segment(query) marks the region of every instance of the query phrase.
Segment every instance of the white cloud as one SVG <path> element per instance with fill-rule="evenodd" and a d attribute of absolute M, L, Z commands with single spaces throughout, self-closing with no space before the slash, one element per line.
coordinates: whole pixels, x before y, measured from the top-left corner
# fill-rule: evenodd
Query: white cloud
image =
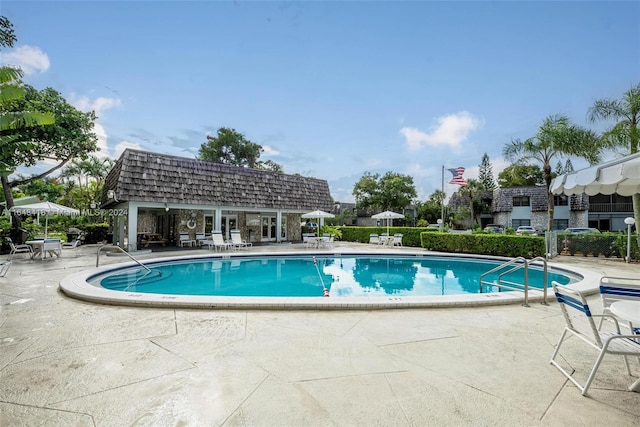
<path fill-rule="evenodd" d="M 142 150 L 143 149 L 141 145 L 136 143 L 133 143 L 129 141 L 125 140 L 123 140 L 114 147 L 113 159 L 114 157 L 115 159 L 119 158 L 126 148 L 130 148 L 138 150 Z"/>
<path fill-rule="evenodd" d="M 1 57 L 3 64 L 13 66 L 19 66 L 23 71 L 25 75 L 29 75 L 33 74 L 46 72 L 50 66 L 48 55 L 41 51 L 40 48 L 32 46 L 24 45 L 25 46 L 20 46 L 6 53 L 3 53 Z"/>
<path fill-rule="evenodd" d="M 424 169 L 419 163 L 411 163 L 405 168 L 406 174 L 407 174 L 414 177 L 425 177 L 432 176 L 433 172 L 432 171 L 428 169 Z"/>
<path fill-rule="evenodd" d="M 94 99 L 91 99 L 85 96 L 79 96 L 72 93 L 69 101 L 76 109 L 86 112 L 94 110 L 99 118 L 105 110 L 106 111 L 112 108 L 118 107 L 122 105 L 120 99 L 116 98 L 99 97 Z"/>
<path fill-rule="evenodd" d="M 469 133 L 479 128 L 482 124 L 482 120 L 465 111 L 436 118 L 438 123 L 427 132 L 413 127 L 404 127 L 398 132 L 405 137 L 408 149 L 413 150 L 419 150 L 426 147 L 445 146 L 456 148 L 464 141 L 468 138 Z"/>
<path fill-rule="evenodd" d="M 276 156 L 280 154 L 280 152 L 272 147 L 267 145 L 264 145 L 262 146 L 263 150 L 263 154 L 266 156 Z"/>

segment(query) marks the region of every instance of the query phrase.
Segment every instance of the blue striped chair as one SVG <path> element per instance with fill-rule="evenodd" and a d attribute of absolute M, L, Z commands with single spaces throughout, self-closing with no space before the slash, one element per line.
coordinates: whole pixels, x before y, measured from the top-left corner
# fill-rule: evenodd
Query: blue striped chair
<path fill-rule="evenodd" d="M 640 280 L 636 279 L 618 277 L 604 276 L 600 279 L 600 284 L 599 288 L 602 300 L 603 308 L 603 314 L 611 314 L 609 307 L 610 307 L 613 302 L 624 300 L 633 300 L 640 301 Z M 633 325 L 629 321 L 629 328 L 636 334 L 640 334 L 640 325 Z M 598 327 L 602 326 L 603 319 L 601 319 Z"/>
<path fill-rule="evenodd" d="M 635 340 L 636 335 L 622 335 L 616 317 L 610 314 L 594 315 L 584 297 L 580 292 L 561 285 L 553 280 L 552 285 L 554 291 L 566 324 L 550 362 L 560 370 L 567 378 L 581 390 L 582 395 L 586 395 L 604 356 L 607 354 L 620 355 L 624 357 L 627 373 L 631 375 L 628 356 L 640 356 L 640 343 Z M 556 357 L 559 353 L 561 346 L 569 335 L 574 335 L 598 351 L 599 354 L 588 378 L 583 386 L 565 369 L 556 361 Z M 594 317 L 603 317 L 610 318 L 615 325 L 616 332 L 612 333 L 599 331 L 594 321 Z"/>

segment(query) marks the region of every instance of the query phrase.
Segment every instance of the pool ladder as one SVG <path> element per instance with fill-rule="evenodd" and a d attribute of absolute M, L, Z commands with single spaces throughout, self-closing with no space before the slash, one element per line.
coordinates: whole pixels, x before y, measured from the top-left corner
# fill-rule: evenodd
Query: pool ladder
<path fill-rule="evenodd" d="M 537 261 L 543 262 L 543 305 L 548 305 L 547 299 L 548 283 L 548 270 L 547 259 L 543 257 L 536 257 L 528 260 L 523 257 L 517 257 L 498 266 L 484 273 L 480 277 L 480 293 L 483 293 L 483 285 L 493 286 L 498 287 L 499 293 L 504 289 L 509 290 L 524 291 L 524 301 L 522 306 L 529 307 L 528 301 L 529 283 L 528 274 L 530 265 Z M 524 283 L 519 283 L 507 280 L 503 277 L 520 269 L 524 269 Z M 502 271 L 499 275 L 497 284 L 484 279 L 486 275 Z"/>
<path fill-rule="evenodd" d="M 99 258 L 100 254 L 103 249 L 116 250 L 126 255 L 132 260 L 142 267 L 148 271 L 146 272 L 151 272 L 151 270 L 146 266 L 139 261 L 126 251 L 120 247 L 115 245 L 103 245 L 98 248 L 97 252 L 96 263 L 96 267 L 100 266 L 99 265 Z"/>

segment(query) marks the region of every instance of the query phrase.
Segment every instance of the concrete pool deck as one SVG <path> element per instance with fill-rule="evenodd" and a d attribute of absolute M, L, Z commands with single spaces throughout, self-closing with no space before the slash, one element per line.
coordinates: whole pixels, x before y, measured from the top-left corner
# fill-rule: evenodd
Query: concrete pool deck
<path fill-rule="evenodd" d="M 232 426 L 241 425 L 272 426 L 469 425 L 532 426 L 601 425 L 634 426 L 640 424 L 640 394 L 625 390 L 640 374 L 640 364 L 631 360 L 633 378 L 627 375 L 621 357 L 606 356 L 586 398 L 549 361 L 564 324 L 557 304 L 512 305 L 394 310 L 309 311 L 291 310 L 134 308 L 100 305 L 72 299 L 62 294 L 57 286 L 62 278 L 96 265 L 96 246 L 86 246 L 64 252 L 62 257 L 41 261 L 15 258 L 5 278 L 0 278 L 0 425 L 113 426 L 131 425 Z M 552 263 L 587 269 L 601 275 L 640 278 L 640 265 L 605 259 L 558 257 Z M 598 353 L 574 339 L 564 344 L 561 353 L 584 381 Z M 282 245 L 254 247 L 253 252 L 282 251 Z M 125 262 L 125 258 L 101 256 L 101 265 Z M 597 294 L 588 298 L 597 313 L 601 306 Z M 176 254 L 166 252 L 140 256 L 144 259 Z M 370 247 L 342 244 L 346 247 Z"/>

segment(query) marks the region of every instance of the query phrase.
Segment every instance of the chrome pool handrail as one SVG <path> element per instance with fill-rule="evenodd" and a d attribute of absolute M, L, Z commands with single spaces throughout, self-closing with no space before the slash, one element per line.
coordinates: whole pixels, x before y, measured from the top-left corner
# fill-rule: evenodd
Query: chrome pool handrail
<path fill-rule="evenodd" d="M 97 252 L 96 263 L 96 267 L 100 266 L 99 265 L 99 260 L 100 252 L 105 248 L 110 249 L 114 249 L 118 250 L 126 255 L 132 260 L 145 269 L 149 272 L 152 270 L 146 266 L 139 261 L 126 251 L 120 247 L 115 245 L 103 245 L 98 248 Z"/>

